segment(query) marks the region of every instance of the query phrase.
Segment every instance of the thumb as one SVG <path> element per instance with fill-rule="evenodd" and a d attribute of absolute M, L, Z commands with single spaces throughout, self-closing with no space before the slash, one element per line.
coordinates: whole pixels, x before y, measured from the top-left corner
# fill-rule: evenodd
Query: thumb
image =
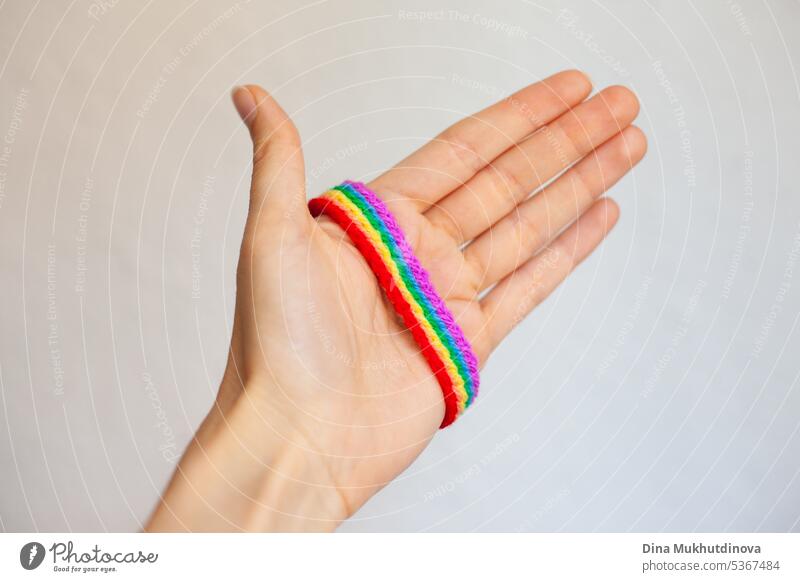
<path fill-rule="evenodd" d="M 298 131 L 287 114 L 265 90 L 255 84 L 235 88 L 232 93 L 232 100 L 240 116 L 249 130 L 253 145 L 253 171 L 247 227 L 253 234 L 279 226 L 307 232 L 312 220 L 306 208 L 304 159 Z"/>

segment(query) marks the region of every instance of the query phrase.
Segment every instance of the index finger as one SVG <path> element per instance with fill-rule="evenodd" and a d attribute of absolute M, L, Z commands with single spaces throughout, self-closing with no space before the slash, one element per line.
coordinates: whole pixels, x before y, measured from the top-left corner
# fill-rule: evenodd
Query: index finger
<path fill-rule="evenodd" d="M 370 183 L 369 187 L 389 200 L 400 198 L 409 201 L 422 212 L 462 184 L 506 150 L 584 100 L 591 93 L 592 86 L 587 76 L 580 71 L 570 70 L 561 72 L 520 90 L 489 107 L 452 125 L 439 135 Z"/>

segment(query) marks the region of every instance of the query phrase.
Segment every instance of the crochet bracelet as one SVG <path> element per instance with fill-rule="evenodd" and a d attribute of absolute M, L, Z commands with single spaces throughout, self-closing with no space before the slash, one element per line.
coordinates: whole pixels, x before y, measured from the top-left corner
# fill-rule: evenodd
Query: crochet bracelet
<path fill-rule="evenodd" d="M 477 358 L 453 316 L 431 283 L 428 275 L 417 259 L 398 224 L 383 202 L 362 183 L 346 181 L 340 185 L 309 201 L 309 208 L 313 216 L 325 215 L 331 218 L 343 229 L 370 266 L 391 303 L 409 329 L 440 385 L 445 403 L 445 414 L 440 428 L 448 426 L 472 404 L 478 393 L 479 377 Z"/>

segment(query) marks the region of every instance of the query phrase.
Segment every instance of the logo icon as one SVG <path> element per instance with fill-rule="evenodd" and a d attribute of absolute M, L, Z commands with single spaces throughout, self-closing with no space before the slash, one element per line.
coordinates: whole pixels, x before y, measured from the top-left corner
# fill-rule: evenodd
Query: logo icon
<path fill-rule="evenodd" d="M 20 552 L 20 562 L 23 568 L 27 570 L 33 570 L 40 566 L 44 559 L 46 552 L 44 546 L 37 542 L 29 542 L 23 546 Z"/>

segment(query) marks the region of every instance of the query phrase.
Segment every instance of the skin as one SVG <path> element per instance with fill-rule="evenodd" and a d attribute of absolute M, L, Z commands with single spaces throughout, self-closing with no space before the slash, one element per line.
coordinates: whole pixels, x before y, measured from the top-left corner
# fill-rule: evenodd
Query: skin
<path fill-rule="evenodd" d="M 331 531 L 411 464 L 437 432 L 444 410 L 440 388 L 413 340 L 382 293 L 370 269 L 342 230 L 327 218 L 313 219 L 307 212 L 303 155 L 299 136 L 289 117 L 261 87 L 250 86 L 235 88 L 232 99 L 255 144 L 249 209 L 238 266 L 236 307 L 228 363 L 215 404 L 188 449 L 145 529 L 152 531 Z M 394 213 L 415 252 L 473 346 L 482 366 L 511 329 L 543 300 L 599 244 L 618 220 L 618 206 L 601 195 L 644 157 L 647 139 L 632 123 L 639 110 L 637 98 L 625 87 L 609 87 L 595 94 L 585 74 L 567 70 L 521 90 L 502 101 L 454 125 L 369 184 Z"/>

